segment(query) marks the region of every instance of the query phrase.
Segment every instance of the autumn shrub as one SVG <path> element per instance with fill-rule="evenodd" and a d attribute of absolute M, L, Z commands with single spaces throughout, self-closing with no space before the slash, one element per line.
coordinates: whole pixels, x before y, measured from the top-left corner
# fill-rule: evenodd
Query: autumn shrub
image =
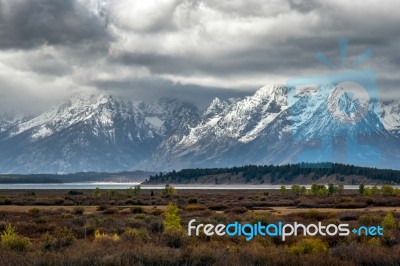
<path fill-rule="evenodd" d="M 144 211 L 143 207 L 139 206 L 134 206 L 130 208 L 131 213 L 137 214 L 142 213 L 144 213 Z"/>
<path fill-rule="evenodd" d="M 385 217 L 383 221 L 382 222 L 382 227 L 386 230 L 392 230 L 397 228 L 397 223 L 394 218 L 392 212 L 388 212 Z"/>
<path fill-rule="evenodd" d="M 31 248 L 31 242 L 29 238 L 18 235 L 14 227 L 10 224 L 8 224 L 5 229 L 0 235 L 1 241 L 1 246 L 5 249 L 7 249 L 17 251 L 25 251 Z"/>
<path fill-rule="evenodd" d="M 376 214 L 362 214 L 358 219 L 360 225 L 367 226 L 374 226 L 378 225 L 381 221 L 381 217 L 380 217 Z"/>
<path fill-rule="evenodd" d="M 332 218 L 336 216 L 335 213 L 331 212 L 327 212 L 323 211 L 323 212 L 313 209 L 312 209 L 307 212 L 297 214 L 305 219 L 314 221 L 316 220 L 320 221 L 321 220 Z"/>
<path fill-rule="evenodd" d="M 237 251 L 233 251 L 230 255 L 230 257 L 237 253 L 237 260 L 239 261 L 238 265 L 295 265 L 289 262 L 287 258 L 291 255 L 286 254 L 280 249 L 273 246 L 264 246 L 259 243 L 255 242 L 251 242 L 247 244 L 249 245 L 241 246 Z"/>
<path fill-rule="evenodd" d="M 100 230 L 96 229 L 98 230 L 95 230 L 94 235 L 94 239 L 97 240 L 112 240 L 116 241 L 120 239 L 120 237 L 116 234 L 112 234 L 110 235 L 100 231 Z"/>
<path fill-rule="evenodd" d="M 84 207 L 80 206 L 76 206 L 75 208 L 74 206 L 73 212 L 74 214 L 81 215 L 84 213 L 85 209 Z"/>
<path fill-rule="evenodd" d="M 119 213 L 119 210 L 115 207 L 107 207 L 103 212 L 103 214 L 110 215 Z"/>
<path fill-rule="evenodd" d="M 198 202 L 198 198 L 194 197 L 190 198 L 188 200 L 189 205 L 190 204 L 197 204 Z"/>
<path fill-rule="evenodd" d="M 124 239 L 131 240 L 137 240 L 139 241 L 146 242 L 151 239 L 147 231 L 128 227 L 129 228 L 126 228 L 122 235 L 123 240 Z"/>
<path fill-rule="evenodd" d="M 148 230 L 153 233 L 159 233 L 163 232 L 164 228 L 163 223 L 161 221 L 153 220 L 148 224 Z"/>
<path fill-rule="evenodd" d="M 344 209 L 349 209 L 364 208 L 368 206 L 368 205 L 365 201 L 363 202 L 359 202 L 352 201 L 348 202 L 340 202 L 335 205 L 335 208 Z"/>
<path fill-rule="evenodd" d="M 220 211 L 224 210 L 228 208 L 228 206 L 224 204 L 211 204 L 209 207 L 209 209 L 216 211 Z"/>
<path fill-rule="evenodd" d="M 293 254 L 299 255 L 310 254 L 314 254 L 318 253 L 325 252 L 329 249 L 326 243 L 321 240 L 317 238 L 305 238 L 307 239 L 303 239 L 296 243 L 290 246 L 285 249 L 288 253 Z"/>
<path fill-rule="evenodd" d="M 381 194 L 384 196 L 392 196 L 396 194 L 395 192 L 395 188 L 393 186 L 387 185 L 382 185 L 381 190 Z"/>
<path fill-rule="evenodd" d="M 155 216 L 159 216 L 164 213 L 163 212 L 161 209 L 155 208 L 151 211 L 152 216 L 153 215 Z"/>
<path fill-rule="evenodd" d="M 184 250 L 184 252 L 183 256 L 187 258 L 189 266 L 190 265 L 211 265 L 215 264 L 218 260 L 218 259 L 222 259 L 221 256 L 221 252 L 219 252 L 218 248 L 217 250 L 212 246 L 208 244 L 202 243 L 194 247 L 189 247 Z"/>
<path fill-rule="evenodd" d="M 359 218 L 359 214 L 355 212 L 344 212 L 340 214 L 339 217 L 341 221 L 354 221 L 358 219 Z"/>
<path fill-rule="evenodd" d="M 179 213 L 179 209 L 176 204 L 171 203 L 167 206 L 167 210 L 164 214 L 164 219 L 163 224 L 164 230 L 162 239 L 165 244 L 170 247 L 175 248 L 180 248 L 186 243 L 187 237 L 182 229 L 181 220 Z"/>
<path fill-rule="evenodd" d="M 197 211 L 201 211 L 207 209 L 207 207 L 203 205 L 191 204 L 190 204 L 185 207 L 185 211 L 192 212 Z"/>
<path fill-rule="evenodd" d="M 38 217 L 33 220 L 36 224 L 45 224 L 50 220 L 48 219 L 50 218 L 46 217 L 41 216 L 43 217 Z"/>
<path fill-rule="evenodd" d="M 138 220 L 142 220 L 146 219 L 146 215 L 143 213 L 138 213 L 134 215 L 134 218 Z"/>
<path fill-rule="evenodd" d="M 333 256 L 340 258 L 342 261 L 346 261 L 352 263 L 355 265 L 397 265 L 400 260 L 400 254 L 399 250 L 394 247 L 393 250 L 385 247 L 374 245 L 366 244 L 352 243 L 348 245 L 341 245 L 331 249 L 330 252 Z"/>
<path fill-rule="evenodd" d="M 163 233 L 162 238 L 162 240 L 166 246 L 173 248 L 180 248 L 184 246 L 188 242 L 188 238 L 186 234 L 181 230 L 165 230 Z"/>
<path fill-rule="evenodd" d="M 38 208 L 31 208 L 30 210 L 29 208 L 29 213 L 34 214 L 39 214 L 40 213 L 40 209 Z"/>
<path fill-rule="evenodd" d="M 73 218 L 73 215 L 70 213 L 63 213 L 60 215 L 61 219 L 69 219 Z"/>
<path fill-rule="evenodd" d="M 70 246 L 76 239 L 74 234 L 72 230 L 66 227 L 59 227 L 51 233 L 47 232 L 42 236 L 42 248 L 46 250 L 51 250 L 58 249 L 64 247 Z"/>
<path fill-rule="evenodd" d="M 240 214 L 242 214 L 247 212 L 247 208 L 238 206 L 237 206 L 230 208 L 224 211 L 227 213 Z"/>
<path fill-rule="evenodd" d="M 101 205 L 97 206 L 96 210 L 99 211 L 104 211 L 108 209 L 110 207 L 108 206 L 103 204 L 99 204 Z"/>

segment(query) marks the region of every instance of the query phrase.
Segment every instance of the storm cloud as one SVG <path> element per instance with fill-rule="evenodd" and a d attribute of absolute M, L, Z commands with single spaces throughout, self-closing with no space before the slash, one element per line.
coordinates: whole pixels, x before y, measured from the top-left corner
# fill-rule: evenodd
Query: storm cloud
<path fill-rule="evenodd" d="M 249 0 L 150 0 L 142 1 L 114 0 L 20 0 L 12 1 L 0 0 L 0 106 L 9 108 L 22 103 L 36 108 L 44 108 L 73 93 L 92 91 L 104 91 L 139 99 L 149 100 L 162 97 L 174 97 L 193 102 L 204 108 L 213 97 L 227 98 L 248 95 L 265 84 L 284 83 L 291 77 L 317 75 L 350 68 L 360 54 L 369 49 L 373 50 L 373 57 L 354 69 L 373 68 L 377 73 L 380 95 L 384 98 L 400 97 L 398 92 L 400 61 L 400 18 L 396 12 L 400 7 L 400 2 L 394 0 L 382 2 L 371 1 L 315 0 Z M 347 64 L 342 67 L 339 54 L 338 40 L 343 38 L 348 39 Z M 332 70 L 315 59 L 316 52 L 322 52 L 338 65 L 338 69 Z"/>
<path fill-rule="evenodd" d="M 0 47 L 4 49 L 32 49 L 44 44 L 51 45 L 74 45 L 72 44 L 88 41 L 101 41 L 110 37 L 105 28 L 105 21 L 91 13 L 77 2 L 73 0 L 37 0 L 33 1 L 27 0 L 18 0 L 16 1 L 0 1 Z"/>

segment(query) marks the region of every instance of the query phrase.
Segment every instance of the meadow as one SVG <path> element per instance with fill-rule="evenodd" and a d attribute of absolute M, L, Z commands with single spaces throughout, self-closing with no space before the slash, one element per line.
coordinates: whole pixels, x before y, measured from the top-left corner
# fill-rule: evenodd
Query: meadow
<path fill-rule="evenodd" d="M 161 190 L 146 190 L 138 188 L 123 190 L 79 190 L 65 191 L 43 190 L 28 191 L 16 190 L 0 190 L 0 265 L 398 265 L 400 261 L 400 197 L 396 191 L 387 187 L 376 191 L 343 190 L 332 193 L 323 193 L 286 188 L 266 191 L 254 190 L 186 190 L 176 191 L 172 186 Z M 300 222 L 306 224 L 320 222 L 324 224 L 348 223 L 351 227 L 379 225 L 384 228 L 384 235 L 379 237 L 350 235 L 346 237 L 339 236 L 289 237 L 284 241 L 277 237 L 266 237 L 258 236 L 247 242 L 244 236 L 188 236 L 187 223 L 194 218 L 198 223 L 227 224 L 231 222 L 268 224 L 280 221 L 288 223 Z"/>

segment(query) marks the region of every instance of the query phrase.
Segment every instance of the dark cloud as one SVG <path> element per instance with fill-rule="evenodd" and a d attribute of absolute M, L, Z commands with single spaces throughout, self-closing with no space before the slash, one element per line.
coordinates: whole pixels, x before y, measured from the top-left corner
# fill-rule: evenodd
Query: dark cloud
<path fill-rule="evenodd" d="M 289 75 L 287 76 L 298 75 L 304 73 L 316 73 L 330 69 L 316 59 L 316 53 L 321 52 L 325 54 L 335 63 L 339 66 L 341 61 L 339 50 L 338 39 L 319 37 L 307 38 L 309 37 L 301 38 L 281 44 L 269 43 L 264 40 L 254 43 L 250 48 L 239 51 L 227 51 L 222 53 L 207 55 L 170 55 L 154 53 L 122 53 L 110 60 L 111 63 L 144 67 L 148 69 L 154 74 L 162 75 L 164 74 L 186 76 L 194 76 L 198 74 L 215 76 L 228 78 L 235 75 L 268 74 Z M 356 60 L 358 56 L 367 50 L 370 49 L 379 51 L 380 42 L 361 42 L 357 38 L 355 43 L 349 39 L 348 54 L 348 63 L 350 64 Z M 396 56 L 389 60 L 395 60 Z"/>
<path fill-rule="evenodd" d="M 307 13 L 312 11 L 316 9 L 318 7 L 320 7 L 320 5 L 317 1 L 309 0 L 288 0 L 288 2 L 292 10 L 293 9 L 303 13 Z"/>
<path fill-rule="evenodd" d="M 27 49 L 31 49 L 43 44 L 54 45 L 74 45 L 72 44 L 88 41 L 103 41 L 110 38 L 103 21 L 97 17 L 91 14 L 87 10 L 80 8 L 76 1 L 72 0 L 33 0 L 12 1 L 0 0 L 0 48 L 5 49 L 14 49 L 18 48 Z"/>
<path fill-rule="evenodd" d="M 333 71 L 314 58 L 317 51 L 326 54 L 341 70 L 338 40 L 345 37 L 349 41 L 347 67 L 369 48 L 373 51 L 374 56 L 355 69 L 372 68 L 377 72 L 379 90 L 383 98 L 400 97 L 397 88 L 400 81 L 398 74 L 400 70 L 400 18 L 397 13 L 400 3 L 394 0 L 380 3 L 374 1 L 316 0 L 195 0 L 26 0 L 12 1 L 0 0 L 0 105 L 12 98 L 21 97 L 43 98 L 47 91 L 56 99 L 71 92 L 96 89 L 124 95 L 131 98 L 150 99 L 164 97 L 174 97 L 194 103 L 204 108 L 213 97 L 227 98 L 248 95 L 265 83 L 284 83 L 290 77 L 319 75 Z"/>
<path fill-rule="evenodd" d="M 94 85 L 102 90 L 134 99 L 149 101 L 159 98 L 170 98 L 179 99 L 196 105 L 201 109 L 205 109 L 213 99 L 217 97 L 223 100 L 251 95 L 254 91 L 248 89 L 248 88 L 240 90 L 232 90 L 228 88 L 208 87 L 190 84 L 174 83 L 169 80 L 160 78 L 143 78 L 141 79 L 130 79 L 118 81 L 94 81 Z"/>

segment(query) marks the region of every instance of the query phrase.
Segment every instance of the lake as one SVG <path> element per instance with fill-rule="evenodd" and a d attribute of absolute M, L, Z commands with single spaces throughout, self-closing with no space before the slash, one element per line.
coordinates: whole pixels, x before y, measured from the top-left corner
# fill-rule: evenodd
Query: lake
<path fill-rule="evenodd" d="M 104 189 L 111 189 L 120 190 L 135 186 L 141 183 L 132 183 L 98 182 L 78 182 L 76 183 L 50 183 L 22 184 L 0 184 L 0 189 L 19 190 L 60 190 L 93 189 L 97 188 Z M 258 189 L 262 190 L 269 189 L 280 189 L 281 185 L 212 185 L 178 185 L 170 184 L 174 187 L 179 190 L 235 190 Z M 164 188 L 164 185 L 141 185 L 141 189 L 160 189 Z M 343 189 L 358 189 L 358 185 L 345 185 Z M 307 189 L 311 189 L 311 185 L 305 185 Z M 286 185 L 289 190 L 291 185 Z"/>

